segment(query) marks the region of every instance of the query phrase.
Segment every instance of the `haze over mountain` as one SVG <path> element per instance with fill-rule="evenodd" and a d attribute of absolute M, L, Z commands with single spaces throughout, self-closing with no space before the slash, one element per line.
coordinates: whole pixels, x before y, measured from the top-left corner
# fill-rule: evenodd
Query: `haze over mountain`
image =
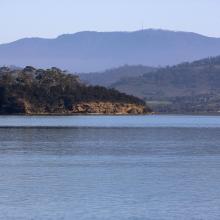
<path fill-rule="evenodd" d="M 62 35 L 54 39 L 30 38 L 26 38 L 10 43 L 0 45 L 0 65 L 10 65 L 23 66 L 30 65 L 43 68 L 54 66 L 72 71 L 81 72 L 101 71 L 108 68 L 112 68 L 118 66 L 122 66 L 126 64 L 131 65 L 161 66 L 176 64 L 185 61 L 190 61 L 220 54 L 220 38 L 208 37 L 194 33 L 147 29 L 139 31 L 131 32 L 81 32 L 73 34 Z"/>
<path fill-rule="evenodd" d="M 77 74 L 84 83 L 92 85 L 101 85 L 107 87 L 111 86 L 112 84 L 116 83 L 124 78 L 131 77 L 137 77 L 142 75 L 145 73 L 156 71 L 157 68 L 149 67 L 141 65 L 135 65 L 133 66 L 129 65 L 126 65 L 116 68 L 109 69 L 103 72 L 93 72 L 85 74 L 86 73 Z"/>

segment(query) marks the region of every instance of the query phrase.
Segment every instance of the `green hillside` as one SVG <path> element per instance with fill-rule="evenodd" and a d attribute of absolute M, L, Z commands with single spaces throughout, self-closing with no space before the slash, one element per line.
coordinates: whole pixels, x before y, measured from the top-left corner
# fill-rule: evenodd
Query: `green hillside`
<path fill-rule="evenodd" d="M 201 60 L 190 63 L 184 63 L 170 67 L 161 68 L 154 72 L 147 73 L 137 77 L 131 77 L 125 78 L 111 85 L 114 88 L 118 89 L 119 91 L 134 95 L 144 99 L 152 106 L 155 111 L 168 112 L 216 112 L 220 111 L 219 101 L 220 99 L 220 56 L 218 57 L 214 57 Z"/>

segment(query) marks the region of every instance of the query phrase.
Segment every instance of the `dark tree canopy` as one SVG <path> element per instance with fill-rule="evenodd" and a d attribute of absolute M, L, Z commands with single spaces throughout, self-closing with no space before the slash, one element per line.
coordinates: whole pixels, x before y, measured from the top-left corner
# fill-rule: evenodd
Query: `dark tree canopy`
<path fill-rule="evenodd" d="M 114 89 L 108 89 L 98 86 L 87 86 L 81 83 L 78 77 L 63 71 L 57 68 L 53 68 L 45 70 L 40 69 L 36 69 L 30 66 L 28 66 L 21 70 L 11 70 L 5 67 L 0 68 L 0 113 L 24 113 L 24 103 L 28 103 L 39 108 L 44 108 L 48 113 L 56 111 L 60 108 L 67 109 L 71 109 L 73 105 L 82 102 L 96 101 L 109 102 L 132 103 L 142 105 L 146 105 L 141 99 L 119 92 Z"/>

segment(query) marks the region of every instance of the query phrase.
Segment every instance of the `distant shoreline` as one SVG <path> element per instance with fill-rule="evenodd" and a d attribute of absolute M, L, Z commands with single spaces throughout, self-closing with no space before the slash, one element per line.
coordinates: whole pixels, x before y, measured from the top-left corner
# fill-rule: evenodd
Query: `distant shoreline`
<path fill-rule="evenodd" d="M 191 116 L 220 116 L 220 112 L 207 113 L 203 112 L 199 113 L 158 113 L 152 112 L 154 113 L 138 114 L 106 114 L 94 113 L 90 113 L 82 114 L 84 113 L 64 114 L 51 113 L 45 114 L 47 113 L 39 114 L 0 114 L 0 117 L 10 117 L 19 116 L 36 117 L 34 116 L 40 117 L 49 116 L 47 117 L 57 116 L 61 116 L 59 117 L 66 116 L 64 117 L 69 116 L 90 116 L 122 116 L 126 117 L 131 116 Z"/>
<path fill-rule="evenodd" d="M 13 116 L 11 117 L 16 116 L 25 116 L 29 117 L 36 116 L 42 117 L 47 116 L 62 116 L 60 117 L 65 116 L 145 116 L 154 115 L 158 115 L 160 114 L 153 113 L 137 114 L 108 114 L 92 113 L 85 113 L 87 114 L 79 113 L 75 113 L 71 114 L 65 113 L 67 114 L 49 113 L 47 114 L 45 113 L 41 114 L 0 114 L 0 117 L 4 116 L 8 117 Z"/>

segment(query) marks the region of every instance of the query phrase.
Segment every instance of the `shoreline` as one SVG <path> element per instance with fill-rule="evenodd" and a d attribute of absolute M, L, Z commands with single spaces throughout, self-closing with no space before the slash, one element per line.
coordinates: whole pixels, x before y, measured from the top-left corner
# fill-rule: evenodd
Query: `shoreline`
<path fill-rule="evenodd" d="M 18 116 L 25 116 L 29 117 L 35 116 L 40 117 L 49 116 L 47 117 L 57 116 L 61 116 L 59 117 L 66 116 L 72 117 L 70 116 L 126 116 L 124 117 L 129 116 L 220 116 L 220 112 L 206 113 L 207 112 L 195 113 L 163 113 L 151 112 L 153 113 L 139 114 L 109 114 L 91 113 L 85 113 L 87 114 L 81 113 L 76 113 L 72 114 L 64 113 L 66 114 L 53 113 L 31 114 L 0 114 L 0 117 L 4 117 L 4 116 L 8 117 L 13 116 L 11 117 Z"/>

